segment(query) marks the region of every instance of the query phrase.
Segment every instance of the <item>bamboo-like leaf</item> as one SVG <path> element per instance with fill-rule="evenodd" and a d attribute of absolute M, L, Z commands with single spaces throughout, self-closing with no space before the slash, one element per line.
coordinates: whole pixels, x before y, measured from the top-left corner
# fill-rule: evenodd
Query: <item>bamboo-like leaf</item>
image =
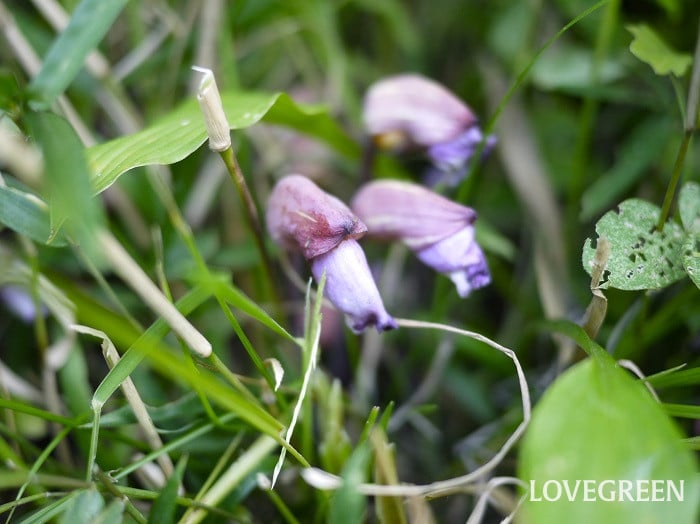
<path fill-rule="evenodd" d="M 51 236 L 51 231 L 48 208 L 43 202 L 33 195 L 12 187 L 0 185 L 0 222 L 16 232 L 45 245 Z M 58 247 L 65 245 L 65 239 L 60 234 L 49 244 Z"/>
<path fill-rule="evenodd" d="M 203 144 L 207 136 L 198 101 L 193 97 L 155 123 L 139 132 L 92 147 L 88 151 L 88 158 L 93 174 L 93 184 L 96 191 L 101 192 L 112 184 L 125 172 L 136 167 L 154 164 L 171 164 L 185 158 Z M 233 92 L 222 92 L 222 102 L 231 129 L 244 129 L 260 121 L 287 126 L 313 136 L 323 139 L 341 153 L 347 155 L 359 155 L 359 148 L 319 106 L 300 106 L 294 103 L 290 97 L 283 93 Z"/>

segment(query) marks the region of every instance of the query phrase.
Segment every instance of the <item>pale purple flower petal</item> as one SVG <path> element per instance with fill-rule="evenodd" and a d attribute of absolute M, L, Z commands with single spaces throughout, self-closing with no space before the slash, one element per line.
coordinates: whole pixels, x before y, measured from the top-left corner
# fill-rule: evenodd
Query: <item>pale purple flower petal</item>
<path fill-rule="evenodd" d="M 346 238 L 359 238 L 365 234 L 367 228 L 352 211 L 337 198 L 323 191 L 310 180 L 302 175 L 288 175 L 278 181 L 273 190 L 268 201 L 266 218 L 268 230 L 273 240 L 284 245 L 289 249 L 301 251 L 308 260 L 332 249 Z"/>
<path fill-rule="evenodd" d="M 452 201 L 418 184 L 394 180 L 378 180 L 363 185 L 353 199 L 351 206 L 353 210 L 367 226 L 371 236 L 400 239 L 413 249 L 422 249 L 458 232 L 475 221 L 477 217 L 476 211 Z"/>
<path fill-rule="evenodd" d="M 466 169 L 467 164 L 469 159 L 473 156 L 483 139 L 483 135 L 480 129 L 476 126 L 472 126 L 452 140 L 432 145 L 428 148 L 427 153 L 435 166 L 444 171 L 453 171 Z M 483 154 L 487 155 L 496 144 L 496 137 L 493 135 L 489 135 L 484 146 Z"/>
<path fill-rule="evenodd" d="M 466 176 L 468 163 L 484 138 L 474 114 L 468 106 L 443 86 L 427 78 L 414 74 L 389 77 L 379 81 L 369 88 L 364 99 L 363 117 L 366 130 L 373 138 L 374 143 L 381 149 L 400 151 L 415 149 L 425 150 L 434 167 L 428 171 L 431 178 L 440 181 L 447 177 L 447 183 L 454 184 Z M 491 135 L 485 138 L 484 154 L 488 153 L 496 143 L 496 138 Z"/>
<path fill-rule="evenodd" d="M 20 286 L 12 285 L 6 285 L 0 289 L 0 297 L 5 304 L 7 308 L 23 321 L 27 323 L 34 321 L 36 314 L 36 310 L 35 303 L 30 293 Z M 41 306 L 41 315 L 46 316 L 49 312 L 43 304 Z"/>
<path fill-rule="evenodd" d="M 474 237 L 474 226 L 466 226 L 463 230 L 428 247 L 415 251 L 417 256 L 422 262 L 440 272 L 448 275 L 455 284 L 459 295 L 463 298 L 469 295 L 471 291 L 488 285 L 491 281 L 490 275 L 484 254 Z"/>
<path fill-rule="evenodd" d="M 398 328 L 396 322 L 386 311 L 367 263 L 363 250 L 355 240 L 349 239 L 343 241 L 334 249 L 316 257 L 312 261 L 312 273 L 318 282 L 325 270 L 326 276 L 325 294 L 333 304 L 346 315 L 346 323 L 356 334 L 373 325 L 379 331 Z"/>
<path fill-rule="evenodd" d="M 352 208 L 367 225 L 370 236 L 399 239 L 410 247 L 422 262 L 440 272 L 449 276 L 455 284 L 460 297 L 466 297 L 472 290 L 490 284 L 490 275 L 484 254 L 475 239 L 474 224 L 477 215 L 472 209 L 453 202 L 419 185 L 405 182 L 380 180 L 369 183 L 362 187 L 353 200 Z"/>
<path fill-rule="evenodd" d="M 472 112 L 462 101 L 440 84 L 418 74 L 405 74 L 386 78 L 377 82 L 370 87 L 365 96 L 363 111 L 364 124 L 370 135 L 377 136 L 398 132 L 403 133 L 409 144 L 427 147 L 434 144 L 453 140 L 465 129 L 476 123 L 476 118 Z"/>
<path fill-rule="evenodd" d="M 301 251 L 307 260 L 311 260 L 313 277 L 318 281 L 326 273 L 325 295 L 345 315 L 347 324 L 357 334 L 372 324 L 380 331 L 396 328 L 397 324 L 386 311 L 368 266 L 364 253 L 356 240 L 366 232 L 367 228 L 353 212 L 338 199 L 324 192 L 308 179 L 300 175 L 290 175 L 280 180 L 273 190 L 268 202 L 267 213 L 267 225 L 273 239 L 290 249 Z"/>

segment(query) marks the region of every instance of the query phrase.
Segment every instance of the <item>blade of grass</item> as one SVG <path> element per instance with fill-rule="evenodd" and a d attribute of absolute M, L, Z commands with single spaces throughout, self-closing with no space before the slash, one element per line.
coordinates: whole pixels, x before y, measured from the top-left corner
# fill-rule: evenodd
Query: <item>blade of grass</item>
<path fill-rule="evenodd" d="M 68 25 L 55 41 L 44 59 L 41 70 L 30 84 L 30 90 L 39 106 L 46 107 L 52 105 L 55 100 L 70 84 L 82 67 L 86 57 L 98 44 L 109 30 L 113 22 L 129 0 L 113 0 L 106 2 L 102 0 L 82 0 L 73 12 Z"/>

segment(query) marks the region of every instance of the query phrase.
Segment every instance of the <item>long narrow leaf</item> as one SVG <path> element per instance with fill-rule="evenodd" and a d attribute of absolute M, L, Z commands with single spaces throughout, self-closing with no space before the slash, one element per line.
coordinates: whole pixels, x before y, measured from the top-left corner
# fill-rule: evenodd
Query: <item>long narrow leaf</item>
<path fill-rule="evenodd" d="M 54 42 L 46 55 L 41 70 L 29 87 L 37 100 L 48 106 L 65 90 L 75 77 L 81 68 L 87 55 L 95 48 L 105 35 L 123 8 L 129 0 L 83 0 L 75 9 L 67 26 Z"/>
<path fill-rule="evenodd" d="M 88 149 L 88 159 L 93 172 L 94 191 L 101 192 L 112 184 L 125 172 L 136 167 L 155 164 L 170 164 L 184 159 L 205 142 L 207 135 L 198 102 L 192 98 L 154 124 L 137 133 L 116 139 Z M 230 129 L 243 129 L 261 121 L 287 126 L 323 139 L 341 153 L 350 156 L 359 156 L 359 147 L 321 108 L 314 106 L 298 106 L 284 93 L 226 92 L 221 95 Z"/>

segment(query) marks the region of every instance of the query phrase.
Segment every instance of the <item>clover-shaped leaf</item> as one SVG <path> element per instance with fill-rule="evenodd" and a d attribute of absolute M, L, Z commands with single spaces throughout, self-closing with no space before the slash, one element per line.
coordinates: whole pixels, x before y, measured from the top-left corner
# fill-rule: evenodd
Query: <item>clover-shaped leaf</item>
<path fill-rule="evenodd" d="M 598 238 L 606 237 L 610 243 L 610 253 L 604 273 L 604 281 L 599 284 L 601 288 L 611 287 L 626 290 L 658 289 L 671 284 L 686 276 L 681 254 L 685 236 L 682 228 L 674 222 L 665 223 L 663 231 L 659 232 L 656 228 L 661 209 L 651 203 L 637 199 L 629 199 L 620 204 L 617 211 L 609 211 L 596 223 L 596 231 Z M 592 270 L 595 250 L 592 239 L 588 239 L 584 246 L 582 260 L 585 270 L 590 274 Z"/>

